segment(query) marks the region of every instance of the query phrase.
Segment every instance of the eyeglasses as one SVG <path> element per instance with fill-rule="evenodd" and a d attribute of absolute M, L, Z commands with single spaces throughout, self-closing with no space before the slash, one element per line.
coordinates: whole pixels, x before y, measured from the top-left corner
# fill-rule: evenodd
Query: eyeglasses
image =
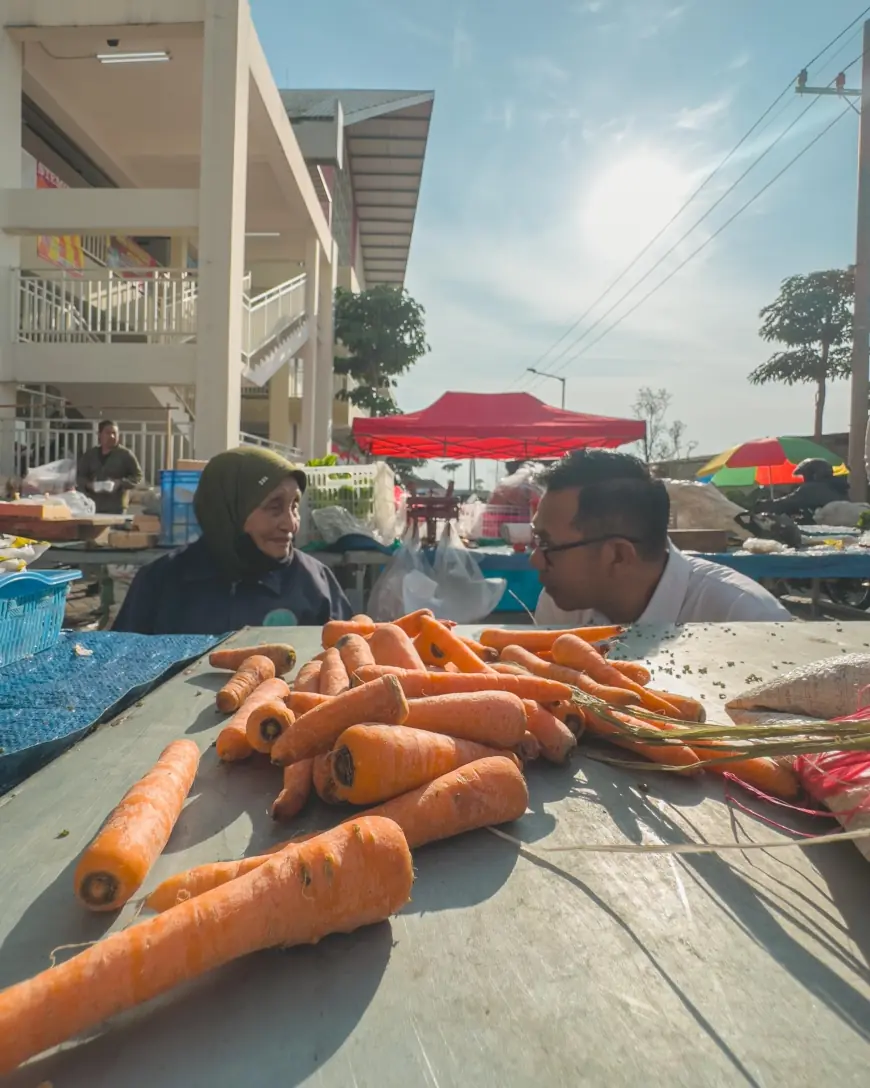
<path fill-rule="evenodd" d="M 591 546 L 615 540 L 622 540 L 637 546 L 642 541 L 619 534 L 609 534 L 586 540 L 582 540 L 559 544 L 546 544 L 533 532 L 532 541 L 533 548 L 542 554 L 548 565 L 552 564 L 551 556 L 572 550 Z"/>

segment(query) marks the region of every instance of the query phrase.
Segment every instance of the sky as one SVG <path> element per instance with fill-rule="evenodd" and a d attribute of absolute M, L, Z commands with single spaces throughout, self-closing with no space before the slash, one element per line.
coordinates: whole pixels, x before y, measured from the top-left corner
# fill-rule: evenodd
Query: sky
<path fill-rule="evenodd" d="M 444 391 L 528 391 L 558 405 L 560 383 L 528 375 L 527 366 L 555 370 L 567 378 L 567 408 L 596 414 L 628 416 L 641 385 L 669 390 L 672 418 L 681 420 L 697 453 L 715 453 L 743 440 L 768 434 L 812 433 L 813 389 L 750 386 L 746 375 L 773 351 L 758 336 L 759 315 L 786 276 L 850 264 L 854 259 L 858 116 L 835 97 L 804 99 L 790 92 L 663 236 L 584 321 L 577 321 L 680 207 L 809 61 L 866 7 L 858 0 L 569 0 L 343 0 L 295 8 L 282 0 L 252 0 L 253 16 L 279 86 L 435 90 L 435 105 L 406 285 L 425 308 L 431 351 L 398 386 L 401 410 L 422 409 Z M 861 53 L 860 23 L 809 68 L 810 84 L 824 85 Z M 848 384 L 840 382 L 829 394 L 826 431 L 848 429 Z M 589 328 L 676 243 L 673 254 L 593 329 Z M 612 329 L 622 315 L 688 256 L 686 266 Z M 715 237 L 714 233 L 786 166 L 785 174 Z M 789 168 L 787 164 L 833 121 L 837 124 Z M 848 70 L 848 87 L 860 80 L 860 61 Z M 760 154 L 790 125 L 789 131 L 756 166 Z M 679 240 L 716 201 L 721 201 L 685 239 Z M 734 192 L 726 191 L 749 168 Z"/>

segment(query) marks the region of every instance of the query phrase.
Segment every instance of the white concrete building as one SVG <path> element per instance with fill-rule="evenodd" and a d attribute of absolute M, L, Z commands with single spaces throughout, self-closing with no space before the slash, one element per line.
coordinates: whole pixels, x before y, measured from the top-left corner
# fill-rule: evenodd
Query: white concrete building
<path fill-rule="evenodd" d="M 353 290 L 404 279 L 433 101 L 431 92 L 278 91 L 254 28 L 247 0 L 0 0 L 0 475 L 14 474 L 31 463 L 80 453 L 99 418 L 114 418 L 150 473 L 179 455 L 206 458 L 244 438 L 320 457 L 331 449 L 332 426 L 349 423 L 346 402 L 334 402 L 332 297 L 336 283 Z"/>

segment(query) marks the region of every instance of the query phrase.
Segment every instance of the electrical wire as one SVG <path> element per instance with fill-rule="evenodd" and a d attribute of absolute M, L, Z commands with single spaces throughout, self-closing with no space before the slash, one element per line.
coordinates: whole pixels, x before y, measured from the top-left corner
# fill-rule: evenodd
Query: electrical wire
<path fill-rule="evenodd" d="M 719 236 L 736 219 L 753 204 L 801 158 L 849 113 L 848 108 L 843 108 L 841 112 L 759 190 L 718 227 L 716 231 L 687 256 L 658 283 L 637 301 L 597 337 L 563 363 L 559 370 L 570 364 L 590 350 L 631 315 L 668 282 L 683 268 Z"/>
<path fill-rule="evenodd" d="M 552 352 L 575 330 L 630 272 L 725 167 L 751 136 L 762 126 L 779 104 L 793 88 L 794 81 L 790 80 L 754 123 L 688 197 L 668 221 L 636 255 L 629 263 L 581 315 L 548 349 L 514 379 L 510 385 L 514 385 L 526 377 L 529 370 L 541 366 Z M 842 39 L 870 12 L 869 5 L 811 59 L 805 67 L 809 68 Z M 539 375 L 532 384 L 542 380 Z M 570 351 L 576 341 L 565 350 Z M 565 351 L 555 357 L 562 358 Z M 745 177 L 745 172 L 736 184 Z"/>

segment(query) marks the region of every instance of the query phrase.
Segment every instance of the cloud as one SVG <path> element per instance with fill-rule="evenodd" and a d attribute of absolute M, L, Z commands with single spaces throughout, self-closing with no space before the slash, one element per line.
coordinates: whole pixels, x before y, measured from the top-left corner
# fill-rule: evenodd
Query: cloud
<path fill-rule="evenodd" d="M 732 71 L 737 71 L 746 67 L 751 62 L 751 55 L 747 50 L 743 50 L 734 57 L 727 65 L 727 70 Z"/>
<path fill-rule="evenodd" d="M 718 121 L 730 106 L 730 97 L 724 95 L 693 108 L 683 108 L 676 114 L 675 123 L 675 128 L 691 131 L 700 131 L 708 128 L 713 122 Z"/>
<path fill-rule="evenodd" d="M 467 66 L 472 61 L 474 52 L 474 44 L 471 36 L 465 28 L 464 19 L 460 16 L 454 25 L 452 39 L 452 61 L 454 69 L 459 69 Z"/>
<path fill-rule="evenodd" d="M 569 78 L 569 72 L 554 59 L 545 55 L 528 56 L 514 61 L 514 69 L 518 77 L 535 86 L 558 84 L 565 84 Z"/>

